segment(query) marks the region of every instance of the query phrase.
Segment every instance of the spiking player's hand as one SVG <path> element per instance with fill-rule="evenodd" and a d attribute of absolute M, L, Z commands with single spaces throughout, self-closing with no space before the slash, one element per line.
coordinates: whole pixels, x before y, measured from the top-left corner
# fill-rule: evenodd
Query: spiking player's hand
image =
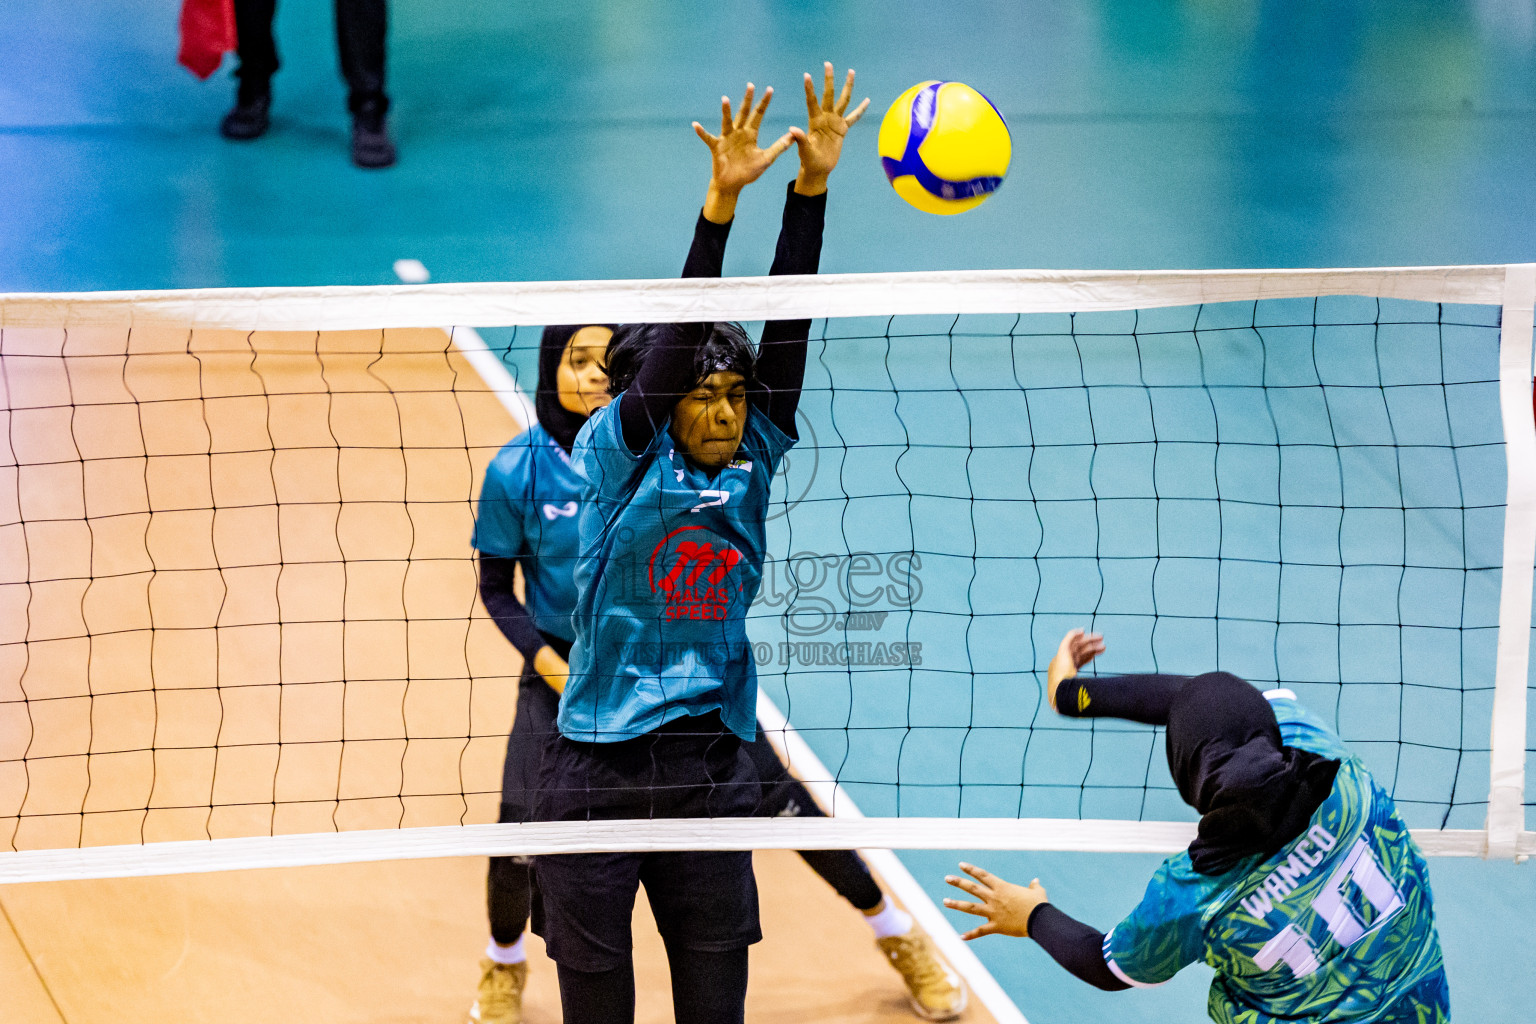
<path fill-rule="evenodd" d="M 733 216 L 736 198 L 744 187 L 758 179 L 791 144 L 794 138 L 788 133 L 778 138 L 765 149 L 758 146 L 758 133 L 773 93 L 772 87 L 765 90 L 761 102 L 753 108 L 755 86 L 748 82 L 741 108 L 734 115 L 729 97 L 721 97 L 722 118 L 720 135 L 711 135 L 696 121 L 691 125 L 712 153 L 712 173 L 705 209 L 705 216 L 715 223 L 723 223 Z"/>
<path fill-rule="evenodd" d="M 801 167 L 794 189 L 802 195 L 818 195 L 826 190 L 827 177 L 837 164 L 848 129 L 861 118 L 871 102 L 867 97 L 852 112 L 848 112 L 855 76 L 853 69 L 848 71 L 841 93 L 834 100 L 834 71 L 832 62 L 825 62 L 822 94 L 818 100 L 811 74 L 805 73 L 804 82 L 808 113 L 807 129 L 791 128 L 790 133 L 799 148 Z"/>
<path fill-rule="evenodd" d="M 999 934 L 1027 938 L 1030 916 L 1039 905 L 1048 902 L 1046 891 L 1035 878 L 1027 887 L 1011 883 L 977 866 L 962 862 L 960 866 L 972 879 L 946 875 L 947 883 L 968 893 L 982 902 L 978 903 L 946 898 L 943 902 L 946 907 L 988 919 L 985 923 L 963 934 L 961 939 L 970 940 L 986 935 Z"/>
<path fill-rule="evenodd" d="M 1048 699 L 1053 710 L 1057 710 L 1057 691 L 1061 683 L 1076 676 L 1078 670 L 1107 649 L 1102 635 L 1086 633 L 1083 629 L 1073 629 L 1066 634 L 1048 667 Z"/>

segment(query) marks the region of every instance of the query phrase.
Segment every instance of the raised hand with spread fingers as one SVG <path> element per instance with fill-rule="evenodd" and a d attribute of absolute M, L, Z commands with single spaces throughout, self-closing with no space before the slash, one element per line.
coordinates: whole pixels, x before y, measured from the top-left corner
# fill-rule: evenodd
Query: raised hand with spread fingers
<path fill-rule="evenodd" d="M 1036 908 L 1048 901 L 1047 893 L 1036 878 L 1027 887 L 1011 883 L 977 866 L 963 862 L 959 865 L 971 878 L 949 875 L 944 881 L 977 898 L 978 902 L 969 902 L 947 897 L 943 902 L 946 907 L 987 919 L 984 923 L 963 934 L 961 938 L 968 941 L 987 935 L 998 934 L 1019 937 L 1028 937 L 1030 918 Z"/>
<path fill-rule="evenodd" d="M 838 163 L 848 129 L 860 119 L 868 108 L 870 101 L 867 97 L 853 110 L 849 111 L 855 76 L 853 69 L 848 70 L 842 91 L 834 99 L 834 70 L 832 62 L 824 62 L 823 90 L 818 98 L 811 73 L 804 74 L 804 85 L 808 114 L 806 129 L 791 128 L 789 133 L 799 148 L 801 165 L 794 189 L 802 195 L 818 195 L 826 190 L 828 176 Z"/>
<path fill-rule="evenodd" d="M 694 131 L 709 148 L 712 156 L 711 179 L 704 207 L 705 217 L 716 224 L 731 220 L 740 191 L 747 185 L 757 180 L 794 141 L 793 133 L 786 133 L 764 148 L 758 146 L 759 130 L 773 95 L 772 87 L 765 89 L 761 101 L 753 108 L 755 86 L 748 82 L 741 106 L 734 115 L 729 97 L 721 96 L 721 128 L 719 136 L 708 133 L 698 121 L 692 124 Z"/>

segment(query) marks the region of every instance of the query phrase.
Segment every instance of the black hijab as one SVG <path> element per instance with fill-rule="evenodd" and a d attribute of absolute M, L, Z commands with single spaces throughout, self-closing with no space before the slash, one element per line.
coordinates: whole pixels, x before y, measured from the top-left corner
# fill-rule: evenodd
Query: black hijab
<path fill-rule="evenodd" d="M 571 450 L 576 436 L 587 419 L 586 415 L 566 409 L 560 402 L 558 392 L 558 370 L 568 344 L 573 335 L 587 326 L 602 326 L 612 330 L 614 325 L 558 325 L 545 327 L 541 337 L 535 407 L 539 422 L 568 454 Z"/>
<path fill-rule="evenodd" d="M 1313 813 L 1330 792 L 1339 763 L 1283 744 L 1275 715 L 1267 699 L 1251 685 L 1224 672 L 1196 676 L 1179 691 L 1170 708 L 1167 731 L 1167 754 L 1170 770 L 1182 798 L 1201 814 L 1198 837 L 1188 848 L 1194 869 L 1204 875 L 1221 875 L 1249 856 L 1274 853 L 1305 831 Z"/>

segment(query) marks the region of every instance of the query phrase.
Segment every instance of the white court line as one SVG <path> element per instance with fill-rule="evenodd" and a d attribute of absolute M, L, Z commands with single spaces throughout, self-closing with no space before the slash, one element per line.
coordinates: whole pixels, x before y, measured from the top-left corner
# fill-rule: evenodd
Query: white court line
<path fill-rule="evenodd" d="M 1000 1024 L 1027 1024 L 1026 1018 L 958 933 L 892 849 L 865 849 L 860 852 L 929 935 L 955 970 L 963 976 L 972 991 Z M 780 755 L 824 807 L 839 818 L 863 818 L 863 814 L 796 730 L 790 725 L 778 706 L 759 688 L 757 706 L 758 723 Z"/>
<path fill-rule="evenodd" d="M 480 334 L 472 327 L 448 328 L 451 341 L 502 402 L 519 426 L 525 430 L 536 422 L 537 417 L 534 404 L 518 386 L 515 379 L 502 359 L 491 351 Z"/>
<path fill-rule="evenodd" d="M 504 361 L 491 350 L 477 330 L 472 327 L 449 327 L 444 329 L 455 346 L 503 403 L 520 428 L 526 430 L 537 421 L 535 406 L 520 388 Z M 404 258 L 394 261 L 393 268 L 400 281 L 409 284 L 424 284 L 430 277 L 430 272 L 419 260 Z"/>
<path fill-rule="evenodd" d="M 953 968 L 964 978 L 972 994 L 984 1004 L 999 1024 L 1028 1024 L 1027 1019 L 951 925 L 928 894 L 892 850 L 862 850 L 861 854 L 939 947 Z M 525 428 L 537 420 L 535 410 L 500 358 L 490 351 L 474 328 L 450 328 L 450 338 Z M 801 772 L 815 779 L 831 779 L 826 768 L 769 697 L 758 689 L 757 720 L 786 763 L 801 766 Z M 842 817 L 864 817 L 854 802 L 836 782 L 805 782 L 806 786 L 830 812 Z"/>

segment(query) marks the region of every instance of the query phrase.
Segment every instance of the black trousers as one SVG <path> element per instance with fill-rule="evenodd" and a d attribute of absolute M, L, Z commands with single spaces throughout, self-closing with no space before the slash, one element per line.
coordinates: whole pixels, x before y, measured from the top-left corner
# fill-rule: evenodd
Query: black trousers
<path fill-rule="evenodd" d="M 531 821 L 544 752 L 556 726 L 559 697 L 528 662 L 520 680 L 517 708 L 505 758 L 499 821 L 505 824 Z M 523 934 L 532 908 L 532 857 L 490 857 L 488 877 L 488 907 L 492 935 L 497 944 L 510 945 Z M 564 657 L 569 657 L 569 644 L 545 635 L 545 641 Z"/>
<path fill-rule="evenodd" d="M 388 100 L 384 92 L 385 42 L 387 23 L 386 0 L 335 0 L 335 21 L 342 74 L 349 87 L 349 110 L 355 113 L 367 105 L 387 110 Z M 242 94 L 265 91 L 272 76 L 280 66 L 272 30 L 276 0 L 235 0 L 235 9 Z"/>
<path fill-rule="evenodd" d="M 631 919 L 635 896 L 643 885 L 667 951 L 674 984 L 674 1014 L 690 1024 L 741 1024 L 747 980 L 747 947 L 761 938 L 751 852 L 709 851 L 699 852 L 565 854 L 538 858 L 532 924 L 557 964 L 566 1024 L 633 1024 L 633 992 Z M 641 737 L 617 743 L 580 743 L 556 734 L 548 743 L 541 772 L 535 817 L 550 821 L 637 819 L 657 817 L 751 817 L 761 799 L 761 783 L 739 739 L 725 729 L 718 712 L 671 722 Z"/>

